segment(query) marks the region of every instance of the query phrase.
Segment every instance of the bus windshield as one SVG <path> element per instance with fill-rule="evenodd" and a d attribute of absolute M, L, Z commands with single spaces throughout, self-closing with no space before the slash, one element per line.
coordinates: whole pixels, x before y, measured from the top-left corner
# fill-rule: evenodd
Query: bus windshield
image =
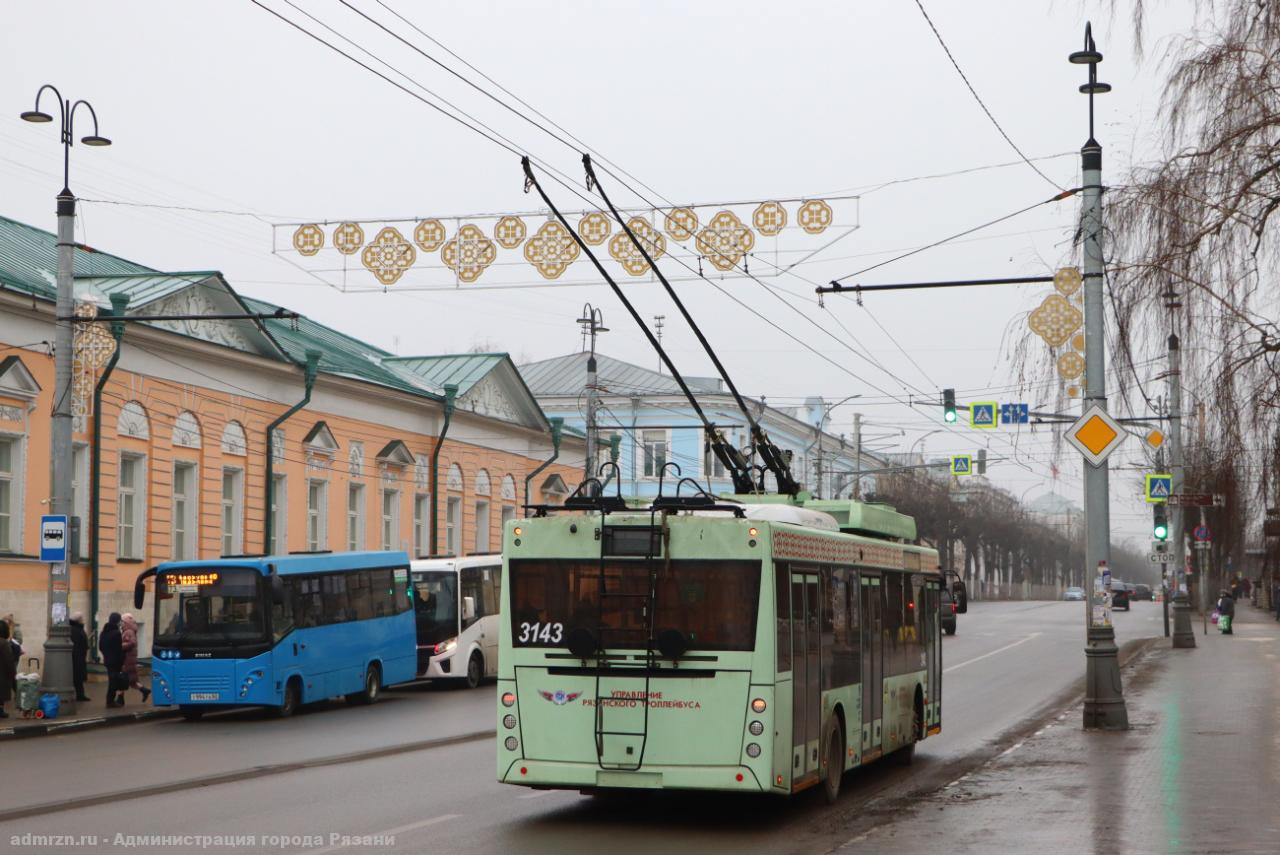
<path fill-rule="evenodd" d="M 213 568 L 164 572 L 157 577 L 156 598 L 157 644 L 165 646 L 234 644 L 266 641 L 262 576 L 255 569 L 239 567 L 218 567 Z"/>
<path fill-rule="evenodd" d="M 645 648 L 647 636 L 642 596 L 648 593 L 648 570 L 644 561 L 610 560 L 604 566 L 606 592 L 641 596 L 606 597 L 602 609 L 599 589 L 601 570 L 600 560 L 544 559 L 519 559 L 509 561 L 512 636 L 515 647 L 563 647 L 569 631 L 580 626 L 593 632 L 602 625 L 612 630 L 607 641 L 608 647 Z M 761 567 L 757 560 L 674 560 L 658 569 L 655 631 L 676 630 L 683 634 L 691 650 L 754 650 Z"/>
<path fill-rule="evenodd" d="M 418 643 L 422 645 L 435 644 L 458 636 L 458 575 L 450 571 L 435 572 L 419 572 L 413 574 Z"/>

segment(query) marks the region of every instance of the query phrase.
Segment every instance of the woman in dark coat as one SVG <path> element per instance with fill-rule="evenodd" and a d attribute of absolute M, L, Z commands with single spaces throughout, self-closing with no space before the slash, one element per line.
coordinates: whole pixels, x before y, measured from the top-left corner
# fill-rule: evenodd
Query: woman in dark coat
<path fill-rule="evenodd" d="M 87 658 L 89 647 L 89 642 L 84 623 L 84 615 L 78 611 L 70 617 L 69 622 L 73 661 L 73 682 L 77 701 L 88 701 L 89 697 L 85 694 L 85 684 L 87 677 Z"/>
<path fill-rule="evenodd" d="M 4 706 L 16 689 L 16 670 L 17 664 L 10 641 L 10 633 L 9 626 L 6 621 L 0 620 L 0 718 L 7 718 L 8 714 L 4 710 Z"/>
<path fill-rule="evenodd" d="M 1235 600 L 1229 591 L 1223 590 L 1217 605 L 1220 616 L 1220 626 L 1222 618 L 1226 618 L 1226 629 L 1222 630 L 1222 634 L 1233 634 L 1233 627 L 1235 612 Z"/>
<path fill-rule="evenodd" d="M 124 664 L 124 654 L 120 626 L 121 615 L 113 611 L 99 637 L 99 648 L 108 677 L 108 686 L 106 700 L 106 707 L 114 707 L 123 705 L 121 672 Z"/>

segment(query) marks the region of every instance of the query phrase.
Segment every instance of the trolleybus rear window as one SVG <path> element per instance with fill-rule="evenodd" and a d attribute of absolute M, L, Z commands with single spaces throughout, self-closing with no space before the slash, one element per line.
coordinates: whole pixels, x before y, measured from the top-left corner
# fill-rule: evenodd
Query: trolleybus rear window
<path fill-rule="evenodd" d="M 564 647 L 570 630 L 580 626 L 600 638 L 603 626 L 603 646 L 610 648 L 644 648 L 647 642 L 646 605 L 648 590 L 648 569 L 644 561 L 611 560 L 604 567 L 606 597 L 601 601 L 599 590 L 601 573 L 600 560 L 514 559 L 509 562 L 512 640 L 515 647 Z M 659 566 L 656 596 L 656 632 L 674 628 L 684 635 L 690 650 L 754 650 L 760 589 L 760 562 L 736 560 L 672 560 L 669 567 Z"/>

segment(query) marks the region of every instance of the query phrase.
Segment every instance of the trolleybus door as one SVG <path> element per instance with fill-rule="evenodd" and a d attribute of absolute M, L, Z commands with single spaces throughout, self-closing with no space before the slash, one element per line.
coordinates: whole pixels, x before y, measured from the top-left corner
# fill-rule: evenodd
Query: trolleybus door
<path fill-rule="evenodd" d="M 881 580 L 878 574 L 862 573 L 861 580 L 862 675 L 862 751 L 864 758 L 870 753 L 874 756 L 879 753 L 882 742 L 882 707 L 883 703 L 882 684 Z"/>
<path fill-rule="evenodd" d="M 931 583 L 926 589 L 926 614 L 928 618 L 926 625 L 926 646 L 928 666 L 928 682 L 925 721 L 926 729 L 940 724 L 942 657 L 940 625 L 940 610 L 942 606 L 939 587 Z"/>
<path fill-rule="evenodd" d="M 814 569 L 802 570 L 793 566 L 791 576 L 793 672 L 793 779 L 819 772 L 819 732 L 821 709 L 820 686 L 820 616 L 819 577 Z"/>

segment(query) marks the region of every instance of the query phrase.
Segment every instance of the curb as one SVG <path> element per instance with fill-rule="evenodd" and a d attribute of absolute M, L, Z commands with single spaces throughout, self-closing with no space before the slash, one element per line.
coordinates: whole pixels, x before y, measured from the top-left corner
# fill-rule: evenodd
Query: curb
<path fill-rule="evenodd" d="M 77 732 L 91 729 L 137 723 L 145 721 L 175 717 L 180 712 L 176 709 L 155 709 L 127 714 L 121 714 L 60 722 L 56 720 L 46 723 L 33 724 L 23 723 L 0 729 L 0 741 L 23 739 Z"/>

